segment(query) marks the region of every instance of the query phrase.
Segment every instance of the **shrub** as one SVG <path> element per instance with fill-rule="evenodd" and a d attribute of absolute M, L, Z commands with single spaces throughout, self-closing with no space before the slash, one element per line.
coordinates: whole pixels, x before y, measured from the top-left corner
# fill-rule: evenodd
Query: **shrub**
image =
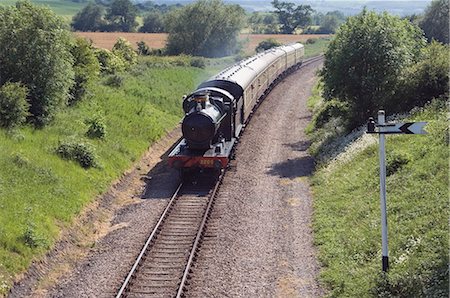
<path fill-rule="evenodd" d="M 92 44 L 84 39 L 85 38 L 78 37 L 75 41 L 71 48 L 71 53 L 74 59 L 73 67 L 75 75 L 74 81 L 75 81 L 74 85 L 71 87 L 70 92 L 69 105 L 71 105 L 82 99 L 85 95 L 87 91 L 88 85 L 92 79 L 99 75 L 100 67 L 99 61 L 96 58 Z"/>
<path fill-rule="evenodd" d="M 315 128 L 321 128 L 328 122 L 333 118 L 340 118 L 345 119 L 349 112 L 348 106 L 346 104 L 336 100 L 327 100 L 322 104 L 317 112 L 314 116 L 313 121 Z"/>
<path fill-rule="evenodd" d="M 0 127 L 10 128 L 22 124 L 26 119 L 28 112 L 29 105 L 26 99 L 28 93 L 28 89 L 19 83 L 9 83 L 9 82 L 0 87 Z"/>
<path fill-rule="evenodd" d="M 119 38 L 112 48 L 112 53 L 121 58 L 125 63 L 125 68 L 128 69 L 133 65 L 137 63 L 137 54 L 128 41 L 123 38 Z"/>
<path fill-rule="evenodd" d="M 122 58 L 117 56 L 112 52 L 108 50 L 104 49 L 97 49 L 95 53 L 100 65 L 100 70 L 105 73 L 112 74 L 125 70 L 125 62 Z"/>
<path fill-rule="evenodd" d="M 308 38 L 305 43 L 308 44 L 312 44 L 316 43 L 317 40 L 312 38 Z"/>
<path fill-rule="evenodd" d="M 60 143 L 56 150 L 57 154 L 64 159 L 75 161 L 80 164 L 83 168 L 87 168 L 94 167 L 98 166 L 97 159 L 96 154 L 95 156 L 94 148 L 89 144 L 84 143 L 80 142 L 70 141 L 66 141 L 61 143 Z"/>
<path fill-rule="evenodd" d="M 256 52 L 262 52 L 271 48 L 276 47 L 281 45 L 281 43 L 276 40 L 272 38 L 271 38 L 261 41 L 255 49 Z"/>
<path fill-rule="evenodd" d="M 20 1 L 14 6 L 0 6 L 0 86 L 9 81 L 20 82 L 29 88 L 28 98 L 30 105 L 29 111 L 31 115 L 30 120 L 38 126 L 48 123 L 52 119 L 57 108 L 67 101 L 69 89 L 73 84 L 72 56 L 69 51 L 70 47 L 71 36 L 63 20 L 54 14 L 50 9 L 34 5 L 27 1 Z"/>
<path fill-rule="evenodd" d="M 118 87 L 116 88 L 123 86 L 124 78 L 125 77 L 115 74 L 110 76 L 106 79 L 106 80 L 104 84 L 111 87 Z"/>
<path fill-rule="evenodd" d="M 202 57 L 192 57 L 191 60 L 190 65 L 193 67 L 201 68 L 204 69 L 206 67 L 206 63 L 204 58 Z"/>
<path fill-rule="evenodd" d="M 138 55 L 150 55 L 151 50 L 150 49 L 148 45 L 143 41 L 140 41 L 136 43 L 137 45 L 137 51 Z"/>
<path fill-rule="evenodd" d="M 88 126 L 88 131 L 87 129 L 86 135 L 90 138 L 95 138 L 102 139 L 105 137 L 106 133 L 106 126 L 102 117 L 95 117 L 91 119 L 87 119 L 85 122 Z"/>
<path fill-rule="evenodd" d="M 409 67 L 420 58 L 420 51 L 426 45 L 420 29 L 413 25 L 407 20 L 402 20 L 398 17 L 392 16 L 386 13 L 380 14 L 364 10 L 359 14 L 349 18 L 345 24 L 341 25 L 334 38 L 329 45 L 325 55 L 324 66 L 321 73 L 324 84 L 324 94 L 326 98 L 335 98 L 348 104 L 351 110 L 349 114 L 350 130 L 367 121 L 370 116 L 374 116 L 379 109 L 385 109 L 390 113 L 394 113 L 399 101 L 405 100 L 399 93 L 400 87 Z"/>
<path fill-rule="evenodd" d="M 438 42 L 434 41 L 429 45 L 423 49 L 420 61 L 412 66 L 408 69 L 408 74 L 405 79 L 404 86 L 405 90 L 401 92 L 404 94 L 404 100 L 399 103 L 399 110 L 408 110 L 412 107 L 417 106 L 422 106 L 433 99 L 442 96 L 448 96 L 449 92 L 449 70 L 450 66 L 449 55 L 449 47 L 441 44 Z"/>

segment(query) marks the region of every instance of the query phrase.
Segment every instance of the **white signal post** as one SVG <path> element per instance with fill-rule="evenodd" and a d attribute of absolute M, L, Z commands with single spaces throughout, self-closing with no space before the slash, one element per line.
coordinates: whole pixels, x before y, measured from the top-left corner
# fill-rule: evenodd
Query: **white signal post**
<path fill-rule="evenodd" d="M 386 169 L 385 146 L 385 137 L 384 133 L 379 133 L 379 150 L 380 172 L 380 198 L 381 216 L 382 238 L 382 271 L 387 272 L 389 268 L 388 245 L 387 222 L 387 215 L 386 192 Z M 383 126 L 385 125 L 385 111 L 378 111 L 378 125 Z"/>
<path fill-rule="evenodd" d="M 388 241 L 387 218 L 386 182 L 386 164 L 385 141 L 385 134 L 426 134 L 423 128 L 428 122 L 402 123 L 385 123 L 385 112 L 381 110 L 378 113 L 378 122 L 376 125 L 372 118 L 369 119 L 367 133 L 375 133 L 379 134 L 379 151 L 380 173 L 380 203 L 381 213 L 382 247 L 382 269 L 385 273 L 389 270 Z M 378 127 L 378 131 L 374 130 Z"/>

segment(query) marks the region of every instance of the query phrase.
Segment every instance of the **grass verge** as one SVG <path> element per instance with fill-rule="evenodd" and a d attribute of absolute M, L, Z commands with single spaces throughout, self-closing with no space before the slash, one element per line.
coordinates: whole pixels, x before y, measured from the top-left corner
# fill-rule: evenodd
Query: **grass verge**
<path fill-rule="evenodd" d="M 0 130 L 0 296 L 6 293 L 15 275 L 26 269 L 33 258 L 38 257 L 50 249 L 58 237 L 60 230 L 70 225 L 74 217 L 82 210 L 84 206 L 106 190 L 111 183 L 116 179 L 139 158 L 149 145 L 174 127 L 182 116 L 181 97 L 230 61 L 226 59 L 207 61 L 207 69 L 191 67 L 189 57 L 172 58 L 146 57 L 128 73 L 118 74 L 114 78 L 104 77 L 97 81 L 89 98 L 72 107 L 60 111 L 52 124 L 38 131 L 30 126 L 11 131 Z M 56 148 L 61 144 L 71 144 L 78 148 L 89 148 L 89 158 L 94 159 L 94 167 L 82 168 L 78 162 L 60 158 L 56 153 Z M 104 134 L 103 138 L 90 138 L 86 135 L 93 118 L 100 123 Z"/>
<path fill-rule="evenodd" d="M 362 134 L 358 137 L 337 137 L 334 143 L 345 142 L 347 146 L 331 146 L 340 150 L 336 154 L 328 153 L 332 158 L 322 160 L 322 164 L 313 177 L 314 209 L 313 229 L 322 267 L 321 280 L 329 289 L 328 297 L 449 297 L 448 260 L 449 237 L 448 222 L 449 215 L 448 194 L 448 155 L 449 135 L 446 107 L 444 101 L 436 101 L 425 108 L 415 110 L 405 121 L 428 121 L 427 135 L 400 135 L 387 137 L 387 194 L 390 264 L 390 270 L 388 274 L 381 273 L 381 236 L 379 194 L 378 145 L 376 136 Z M 310 129 L 312 134 L 318 133 Z"/>

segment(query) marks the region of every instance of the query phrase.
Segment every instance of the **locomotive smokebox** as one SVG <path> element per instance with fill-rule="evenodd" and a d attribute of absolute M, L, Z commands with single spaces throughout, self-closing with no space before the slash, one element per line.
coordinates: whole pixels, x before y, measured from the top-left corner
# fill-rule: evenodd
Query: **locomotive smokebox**
<path fill-rule="evenodd" d="M 210 101 L 208 94 L 202 94 L 200 95 L 193 95 L 192 97 L 186 98 L 184 103 L 183 103 L 186 113 L 182 123 L 182 130 L 183 136 L 186 140 L 189 148 L 198 150 L 209 149 L 213 140 L 216 136 L 216 134 L 221 122 L 225 115 L 223 109 L 212 101 Z"/>

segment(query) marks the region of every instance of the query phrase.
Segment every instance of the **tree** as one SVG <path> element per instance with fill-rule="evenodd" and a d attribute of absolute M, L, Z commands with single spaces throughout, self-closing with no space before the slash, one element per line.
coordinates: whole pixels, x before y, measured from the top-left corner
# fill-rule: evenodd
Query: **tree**
<path fill-rule="evenodd" d="M 271 48 L 280 46 L 282 44 L 276 40 L 272 38 L 271 38 L 261 41 L 255 49 L 256 52 L 262 52 Z"/>
<path fill-rule="evenodd" d="M 78 37 L 74 42 L 70 50 L 73 57 L 74 61 L 73 67 L 75 75 L 74 80 L 74 84 L 70 90 L 69 105 L 76 103 L 84 97 L 87 91 L 89 83 L 96 77 L 97 77 L 100 71 L 100 65 L 93 48 L 91 42 L 86 41 L 84 38 Z"/>
<path fill-rule="evenodd" d="M 408 21 L 384 13 L 380 15 L 365 10 L 360 14 L 350 18 L 340 28 L 326 51 L 324 67 L 321 73 L 324 84 L 324 95 L 328 100 L 335 98 L 349 106 L 351 113 L 347 115 L 350 129 L 366 121 L 369 116 L 373 116 L 378 109 L 387 109 L 389 113 L 396 112 L 403 99 L 399 94 L 400 86 L 406 74 L 406 69 L 419 59 L 421 50 L 425 44 L 420 28 L 413 25 Z"/>
<path fill-rule="evenodd" d="M 108 30 L 109 31 L 134 32 L 138 24 L 135 19 L 137 15 L 137 9 L 130 0 L 113 0 L 108 10 L 105 18 L 109 21 Z"/>
<path fill-rule="evenodd" d="M 66 30 L 63 20 L 56 16 L 50 9 L 39 6 L 35 6 L 27 2 L 17 2 L 15 7 L 11 6 L 0 6 L 0 86 L 8 82 L 20 82 L 27 87 L 29 91 L 27 99 L 30 105 L 31 121 L 37 125 L 42 125 L 51 120 L 56 108 L 67 101 L 69 89 L 73 84 L 73 72 L 72 68 L 73 60 L 69 51 L 71 38 L 70 32 Z"/>
<path fill-rule="evenodd" d="M 213 57 L 218 57 L 232 54 L 236 52 L 238 43 L 237 36 L 243 25 L 244 15 L 244 11 L 239 5 L 226 5 L 220 0 L 201 0 L 174 11 L 167 15 L 166 27 L 169 34 L 167 41 L 167 53 L 176 55 L 182 53 L 198 56 Z"/>
<path fill-rule="evenodd" d="M 424 31 L 427 38 L 430 42 L 433 38 L 443 43 L 449 43 L 449 0 L 433 0 L 426 10 L 423 20 L 420 22 L 420 26 Z"/>
<path fill-rule="evenodd" d="M 0 86 L 0 127 L 10 128 L 19 125 L 25 121 L 28 115 L 28 111 L 29 105 L 26 99 L 28 92 L 27 88 L 19 83 L 14 83 L 6 82 L 4 85 Z"/>
<path fill-rule="evenodd" d="M 164 21 L 163 16 L 162 14 L 155 11 L 148 13 L 145 17 L 143 22 L 143 26 L 139 28 L 139 32 L 156 33 L 160 33 L 165 31 Z"/>
<path fill-rule="evenodd" d="M 103 19 L 103 10 L 101 6 L 91 3 L 86 6 L 73 17 L 71 25 L 74 30 L 79 31 L 98 31 L 102 29 L 106 22 Z"/>
<path fill-rule="evenodd" d="M 299 27 L 303 27 L 307 25 L 311 22 L 311 15 L 314 10 L 312 9 L 310 5 L 299 5 L 296 7 L 294 3 L 285 2 L 281 2 L 278 0 L 273 0 L 271 3 L 274 8 L 276 9 L 275 12 L 278 16 L 281 27 L 281 32 L 285 34 L 292 34 Z"/>

